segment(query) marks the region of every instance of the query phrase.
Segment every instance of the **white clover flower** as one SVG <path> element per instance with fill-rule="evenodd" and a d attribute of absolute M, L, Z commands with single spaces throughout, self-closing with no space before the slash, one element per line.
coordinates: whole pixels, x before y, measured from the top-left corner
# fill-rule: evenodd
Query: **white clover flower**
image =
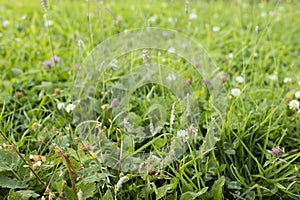
<path fill-rule="evenodd" d="M 287 78 L 284 78 L 283 82 L 286 83 L 288 83 L 292 81 L 293 80 L 289 77 L 285 77 Z"/>
<path fill-rule="evenodd" d="M 6 20 L 5 19 L 2 23 L 3 28 L 5 28 L 9 26 L 10 25 L 10 21 Z"/>
<path fill-rule="evenodd" d="M 231 88 L 231 92 L 232 96 L 236 96 L 235 97 L 240 95 L 241 92 L 240 89 L 236 88 L 232 89 Z"/>
<path fill-rule="evenodd" d="M 190 21 L 191 20 L 194 20 L 198 18 L 197 14 L 195 13 L 191 13 L 189 16 Z"/>
<path fill-rule="evenodd" d="M 291 110 L 295 110 L 299 109 L 299 101 L 297 100 L 291 100 L 289 103 L 289 107 Z"/>
<path fill-rule="evenodd" d="M 212 31 L 215 32 L 219 32 L 220 31 L 220 27 L 218 26 L 213 26 Z"/>
<path fill-rule="evenodd" d="M 276 81 L 278 78 L 277 74 L 271 74 L 273 75 L 269 75 L 268 78 L 272 81 Z"/>
<path fill-rule="evenodd" d="M 234 54 L 233 56 L 233 53 L 229 53 L 228 56 L 229 58 L 233 58 Z"/>
<path fill-rule="evenodd" d="M 118 189 L 121 189 L 123 184 L 127 182 L 129 179 L 129 177 L 128 176 L 124 176 L 120 178 L 115 187 L 117 192 L 118 191 L 120 190 Z"/>
<path fill-rule="evenodd" d="M 236 81 L 239 83 L 243 83 L 244 82 L 244 78 L 242 76 L 238 76 L 237 78 L 236 76 Z"/>
<path fill-rule="evenodd" d="M 180 138 L 185 142 L 189 139 L 188 132 L 186 130 L 180 129 L 181 130 L 177 131 L 176 137 L 179 138 Z"/>
<path fill-rule="evenodd" d="M 268 14 L 266 12 L 262 12 L 261 15 L 261 17 L 264 17 Z"/>
<path fill-rule="evenodd" d="M 167 74 L 169 75 L 165 78 L 169 81 L 175 81 L 176 79 L 176 75 L 172 74 Z"/>
<path fill-rule="evenodd" d="M 68 104 L 65 109 L 68 113 L 69 113 L 69 112 L 74 110 L 76 106 L 73 104 Z"/>
<path fill-rule="evenodd" d="M 53 24 L 54 23 L 50 20 L 46 20 L 48 21 L 45 21 L 44 26 L 47 27 L 51 27 Z"/>
<path fill-rule="evenodd" d="M 60 103 L 57 104 L 58 111 L 59 110 L 60 110 L 65 107 L 65 104 L 60 102 Z"/>
<path fill-rule="evenodd" d="M 172 47 L 168 49 L 168 53 L 171 54 L 175 54 L 176 53 L 176 49 Z"/>
<path fill-rule="evenodd" d="M 295 93 L 295 97 L 298 99 L 300 99 L 300 91 L 298 91 Z"/>
<path fill-rule="evenodd" d="M 255 28 L 256 33 L 258 33 L 259 29 L 259 28 L 258 24 Z"/>

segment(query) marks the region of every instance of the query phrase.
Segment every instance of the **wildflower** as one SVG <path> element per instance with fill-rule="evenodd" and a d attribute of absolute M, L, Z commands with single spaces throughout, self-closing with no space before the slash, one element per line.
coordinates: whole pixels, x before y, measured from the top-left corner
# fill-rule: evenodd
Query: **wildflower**
<path fill-rule="evenodd" d="M 289 107 L 291 110 L 295 110 L 299 109 L 299 101 L 297 100 L 291 100 L 289 103 Z"/>
<path fill-rule="evenodd" d="M 169 35 L 170 34 L 166 31 L 163 31 L 162 36 L 164 37 L 168 37 Z"/>
<path fill-rule="evenodd" d="M 289 77 L 285 77 L 287 78 L 284 78 L 283 82 L 286 83 L 288 83 L 292 81 L 293 80 Z"/>
<path fill-rule="evenodd" d="M 169 75 L 165 78 L 169 81 L 173 81 L 176 80 L 176 75 L 172 74 L 167 74 Z"/>
<path fill-rule="evenodd" d="M 198 18 L 196 17 L 198 17 L 196 13 L 191 13 L 189 16 L 190 21 L 191 20 L 194 20 Z"/>
<path fill-rule="evenodd" d="M 240 89 L 236 88 L 232 89 L 231 90 L 231 94 L 236 97 L 237 96 L 239 96 L 241 92 Z"/>
<path fill-rule="evenodd" d="M 10 25 L 10 21 L 6 20 L 5 19 L 2 23 L 3 28 L 5 28 L 9 26 Z"/>
<path fill-rule="evenodd" d="M 47 20 L 48 21 L 45 21 L 44 25 L 46 26 L 44 27 L 49 27 L 53 25 L 53 22 L 51 20 Z"/>
<path fill-rule="evenodd" d="M 57 106 L 58 110 L 60 110 L 65 107 L 65 104 L 63 103 L 58 103 Z"/>
<path fill-rule="evenodd" d="M 244 78 L 242 76 L 238 76 L 237 78 L 236 76 L 236 81 L 239 83 L 243 83 L 244 82 Z"/>
<path fill-rule="evenodd" d="M 65 109 L 68 113 L 69 113 L 69 112 L 74 110 L 76 106 L 75 105 L 71 103 L 72 104 L 68 104 Z"/>
<path fill-rule="evenodd" d="M 300 91 L 298 91 L 295 93 L 295 97 L 298 99 L 300 99 Z"/>
<path fill-rule="evenodd" d="M 176 49 L 172 47 L 168 49 L 168 53 L 171 54 L 175 54 L 176 53 Z"/>
<path fill-rule="evenodd" d="M 233 58 L 233 53 L 229 53 L 228 56 L 228 58 Z"/>
<path fill-rule="evenodd" d="M 59 88 L 55 88 L 55 90 L 54 91 L 56 95 L 60 95 L 61 93 L 61 89 Z"/>
<path fill-rule="evenodd" d="M 42 63 L 45 67 L 53 67 L 54 65 L 52 61 L 51 60 L 47 60 Z"/>
<path fill-rule="evenodd" d="M 268 14 L 266 12 L 262 12 L 261 15 L 261 17 L 264 17 Z"/>
<path fill-rule="evenodd" d="M 117 181 L 116 187 L 116 191 L 120 191 L 118 190 L 121 189 L 123 184 L 127 182 L 129 179 L 129 177 L 127 176 L 123 176 L 123 178 L 122 176 L 118 182 Z"/>
<path fill-rule="evenodd" d="M 278 79 L 277 74 L 271 74 L 273 75 L 269 75 L 268 78 L 272 81 L 276 81 Z"/>
<path fill-rule="evenodd" d="M 60 62 L 60 58 L 56 55 L 54 55 L 51 59 L 52 62 L 56 63 Z"/>
<path fill-rule="evenodd" d="M 189 139 L 188 132 L 186 130 L 180 129 L 181 130 L 177 131 L 176 137 L 179 138 L 180 138 L 185 142 Z"/>
<path fill-rule="evenodd" d="M 32 165 L 32 168 L 35 169 L 39 168 L 42 164 L 42 162 L 40 161 L 38 161 Z"/>
<path fill-rule="evenodd" d="M 117 98 L 113 98 L 111 102 L 111 106 L 112 108 L 116 108 L 118 106 L 118 102 L 119 103 Z"/>
<path fill-rule="evenodd" d="M 280 154 L 280 153 L 284 153 L 284 149 L 278 146 L 278 147 L 271 148 L 273 149 L 271 151 L 272 155 L 276 156 Z"/>
<path fill-rule="evenodd" d="M 215 32 L 219 32 L 220 31 L 220 27 L 218 26 L 213 26 L 212 31 Z"/>
<path fill-rule="evenodd" d="M 259 28 L 258 24 L 255 28 L 256 33 L 258 33 L 259 29 Z"/>

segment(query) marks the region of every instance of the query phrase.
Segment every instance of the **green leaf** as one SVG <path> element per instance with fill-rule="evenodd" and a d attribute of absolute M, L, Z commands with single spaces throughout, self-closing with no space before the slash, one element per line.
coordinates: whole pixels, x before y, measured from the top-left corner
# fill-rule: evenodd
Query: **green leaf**
<path fill-rule="evenodd" d="M 184 193 L 184 194 L 181 195 L 180 200 L 192 200 L 206 193 L 208 189 L 208 187 L 205 187 L 203 188 L 198 192 L 197 193 L 189 191 Z"/>
<path fill-rule="evenodd" d="M 18 188 L 23 188 L 27 187 L 27 185 L 23 183 L 18 182 L 18 181 L 7 177 L 2 175 L 0 175 L 0 187 L 7 188 L 15 189 Z"/>
<path fill-rule="evenodd" d="M 110 190 L 108 189 L 105 194 L 102 198 L 102 200 L 113 200 L 113 196 Z"/>
<path fill-rule="evenodd" d="M 14 152 L 4 151 L 6 150 L 0 150 L 0 172 L 9 171 L 13 171 L 15 167 L 18 163 L 20 159 L 19 159 L 18 155 Z"/>
<path fill-rule="evenodd" d="M 77 199 L 77 194 L 71 189 L 73 188 L 67 187 L 66 187 L 64 191 L 64 199 L 69 200 L 77 200 L 78 198 Z"/>
<path fill-rule="evenodd" d="M 173 185 L 174 184 L 168 184 L 166 185 L 165 185 L 161 187 L 158 188 L 156 194 L 156 198 L 157 200 L 163 198 L 161 197 L 165 197 L 168 191 L 172 190 L 174 188 Z"/>
<path fill-rule="evenodd" d="M 14 193 L 14 198 L 18 200 L 29 200 L 31 198 L 36 198 L 40 196 L 40 195 L 31 190 L 21 190 Z"/>
<path fill-rule="evenodd" d="M 83 194 L 82 199 L 84 199 L 84 200 L 90 197 L 93 197 L 94 196 L 94 192 L 96 189 L 95 183 L 85 183 L 81 182 L 78 186 L 78 190 L 81 190 Z"/>
<path fill-rule="evenodd" d="M 223 192 L 223 187 L 225 183 L 225 178 L 226 177 L 222 176 L 216 181 L 215 181 L 212 187 L 211 191 L 213 198 L 214 199 L 219 200 L 224 199 Z"/>

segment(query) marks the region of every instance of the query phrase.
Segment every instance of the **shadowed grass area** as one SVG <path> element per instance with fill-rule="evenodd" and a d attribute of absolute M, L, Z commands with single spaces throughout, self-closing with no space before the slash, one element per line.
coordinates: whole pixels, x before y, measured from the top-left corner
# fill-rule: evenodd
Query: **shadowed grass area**
<path fill-rule="evenodd" d="M 0 145 L 0 199 L 39 199 L 43 198 L 78 199 L 268 199 L 300 199 L 299 169 L 300 165 L 299 138 L 300 123 L 299 118 L 300 80 L 299 54 L 300 50 L 299 25 L 300 5 L 298 1 L 189 1 L 144 1 L 140 0 L 116 1 L 63 1 L 55 0 L 49 1 L 49 9 L 44 9 L 40 2 L 26 0 L 22 1 L 0 1 Z M 85 123 L 75 124 L 74 110 L 80 106 L 74 97 L 74 86 L 79 75 L 89 68 L 87 58 L 100 43 L 120 33 L 147 27 L 155 27 L 175 30 L 196 41 L 205 49 L 212 61 L 211 68 L 218 72 L 216 77 L 226 90 L 223 97 L 227 102 L 217 102 L 223 99 L 210 94 L 206 87 L 213 87 L 216 79 L 206 80 L 193 70 L 201 68 L 201 63 L 193 68 L 187 61 L 174 53 L 172 48 L 139 50 L 120 55 L 110 63 L 110 68 L 102 73 L 97 81 L 86 82 L 96 87 L 95 96 L 89 98 L 96 104 L 93 110 L 97 115 L 97 120 L 85 122 L 92 123 L 94 127 L 85 127 Z M 182 91 L 193 90 L 195 95 L 190 107 L 196 121 L 195 127 L 186 126 L 190 120 L 185 111 L 186 105 L 173 91 L 161 84 L 147 83 L 136 88 L 121 78 L 127 75 L 143 75 L 144 71 L 137 67 L 146 68 L 152 63 L 157 63 L 162 80 L 173 81 Z M 113 109 L 123 104 L 115 96 L 127 90 L 132 92 L 127 104 L 122 109 L 130 114 L 121 123 Z M 151 125 L 155 124 L 149 113 L 163 121 L 161 129 L 151 136 L 137 135 L 132 136 L 130 132 L 138 133 L 153 132 Z M 209 125 L 215 121 L 211 118 L 216 115 L 218 104 L 226 104 L 218 119 L 221 126 L 211 131 Z M 213 148 L 206 152 L 202 152 L 207 136 L 212 131 Z M 164 165 L 162 158 L 165 154 L 171 156 L 175 154 L 176 159 Z M 130 154 L 149 155 L 142 163 L 136 158 L 130 158 Z M 147 169 L 141 173 L 131 173 L 124 169 L 133 170 L 133 166 Z M 186 147 L 182 154 L 177 147 Z M 183 77 L 176 79 L 176 72 Z M 184 140 L 176 143 L 173 138 Z M 169 148 L 162 153 L 164 146 Z M 83 112 L 82 116 L 90 114 Z M 86 131 L 88 137 L 84 139 Z"/>

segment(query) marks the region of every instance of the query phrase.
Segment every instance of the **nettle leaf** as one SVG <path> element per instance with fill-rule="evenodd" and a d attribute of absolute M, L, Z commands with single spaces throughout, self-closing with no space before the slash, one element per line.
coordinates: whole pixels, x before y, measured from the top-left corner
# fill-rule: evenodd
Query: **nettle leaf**
<path fill-rule="evenodd" d="M 0 175 L 0 187 L 7 188 L 15 189 L 18 188 L 23 188 L 27 187 L 27 184 L 21 183 L 16 180 L 10 178 L 2 175 Z"/>
<path fill-rule="evenodd" d="M 223 192 L 223 187 L 225 183 L 225 178 L 226 177 L 222 176 L 216 181 L 215 181 L 212 187 L 211 191 L 213 198 L 214 199 L 219 200 L 224 199 Z"/>
<path fill-rule="evenodd" d="M 77 194 L 74 192 L 72 188 L 68 187 L 66 187 L 64 191 L 64 199 L 69 200 L 77 200 L 78 198 L 77 199 Z"/>
<path fill-rule="evenodd" d="M 83 200 L 88 199 L 86 198 L 92 197 L 94 196 L 94 192 L 96 189 L 95 183 L 87 183 L 81 182 L 78 186 L 78 190 L 81 190 L 83 194 L 82 197 Z"/>
<path fill-rule="evenodd" d="M 29 200 L 31 198 L 36 198 L 40 196 L 40 195 L 31 190 L 21 190 L 14 193 L 14 199 L 23 200 Z"/>
<path fill-rule="evenodd" d="M 102 198 L 102 200 L 113 200 L 113 196 L 111 191 L 108 189 L 105 194 Z"/>
<path fill-rule="evenodd" d="M 3 150 L 0 150 L 0 172 L 9 171 L 13 171 L 16 165 L 17 166 L 19 162 L 19 160 L 20 160 L 18 156 L 15 152 L 11 152 Z"/>
<path fill-rule="evenodd" d="M 198 192 L 197 193 L 189 191 L 184 193 L 185 194 L 181 195 L 180 200 L 192 200 L 206 193 L 208 189 L 208 187 L 205 187 L 203 188 Z"/>
<path fill-rule="evenodd" d="M 173 190 L 174 187 L 173 184 L 169 184 L 165 185 L 161 187 L 158 188 L 156 192 L 156 198 L 157 200 L 163 198 L 161 197 L 165 197 L 168 191 Z"/>

